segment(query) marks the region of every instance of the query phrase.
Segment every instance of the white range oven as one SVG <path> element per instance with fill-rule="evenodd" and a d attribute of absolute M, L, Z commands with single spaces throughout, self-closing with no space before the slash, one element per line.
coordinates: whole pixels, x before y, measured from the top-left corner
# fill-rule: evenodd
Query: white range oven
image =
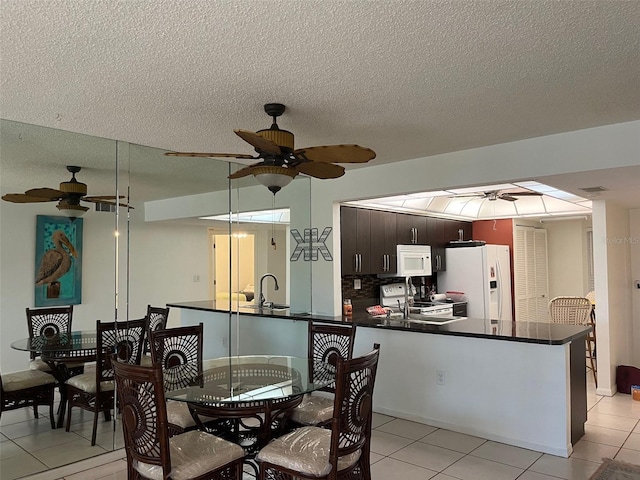
<path fill-rule="evenodd" d="M 405 300 L 405 283 L 394 283 L 380 286 L 380 305 L 384 307 L 389 307 L 399 311 L 403 311 Z M 448 318 L 453 317 L 453 304 L 449 303 L 423 302 L 415 302 L 410 308 L 410 312 L 419 314 L 425 316 L 432 316 L 442 318 Z"/>

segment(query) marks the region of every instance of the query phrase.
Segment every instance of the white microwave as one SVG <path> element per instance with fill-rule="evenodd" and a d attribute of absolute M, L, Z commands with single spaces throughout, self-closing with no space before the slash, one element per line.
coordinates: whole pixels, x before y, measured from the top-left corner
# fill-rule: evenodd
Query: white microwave
<path fill-rule="evenodd" d="M 419 276 L 432 276 L 431 251 L 431 247 L 424 245 L 412 245 L 397 245 L 397 271 L 396 276 L 400 277 Z"/>

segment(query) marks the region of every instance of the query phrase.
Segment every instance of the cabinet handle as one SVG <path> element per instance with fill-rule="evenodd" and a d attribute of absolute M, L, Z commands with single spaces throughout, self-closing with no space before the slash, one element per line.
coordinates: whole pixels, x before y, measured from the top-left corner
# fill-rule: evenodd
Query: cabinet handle
<path fill-rule="evenodd" d="M 354 272 L 357 272 L 358 270 L 358 254 L 354 254 Z"/>
<path fill-rule="evenodd" d="M 358 264 L 357 271 L 360 272 L 361 272 L 361 254 L 359 254 L 357 255 L 358 259 Z"/>
<path fill-rule="evenodd" d="M 386 260 L 386 271 L 389 271 L 390 269 L 390 261 L 388 253 L 386 256 L 385 254 Z"/>
<path fill-rule="evenodd" d="M 385 254 L 383 254 L 383 271 L 387 271 L 387 255 Z"/>
<path fill-rule="evenodd" d="M 418 229 L 416 228 L 414 228 L 415 234 L 415 239 L 414 243 L 417 244 L 418 242 Z"/>

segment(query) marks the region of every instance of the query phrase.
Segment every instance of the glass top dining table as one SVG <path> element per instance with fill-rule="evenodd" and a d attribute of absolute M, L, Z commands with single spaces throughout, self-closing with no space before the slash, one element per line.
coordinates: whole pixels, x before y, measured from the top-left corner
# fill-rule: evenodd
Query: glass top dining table
<path fill-rule="evenodd" d="M 180 378 L 183 366 L 168 368 L 164 371 L 166 398 L 195 404 L 217 406 L 288 399 L 323 388 L 332 382 L 334 367 L 326 363 L 316 363 L 312 365 L 313 359 L 287 356 L 267 355 L 250 355 L 218 358 L 204 361 L 201 375 L 193 376 L 184 387 L 184 378 Z M 172 388 L 171 383 L 182 384 L 181 388 Z M 315 380 L 312 376 L 312 367 L 316 371 Z M 318 380 L 318 378 L 327 378 L 327 380 Z M 318 375 L 319 370 L 325 373 Z"/>

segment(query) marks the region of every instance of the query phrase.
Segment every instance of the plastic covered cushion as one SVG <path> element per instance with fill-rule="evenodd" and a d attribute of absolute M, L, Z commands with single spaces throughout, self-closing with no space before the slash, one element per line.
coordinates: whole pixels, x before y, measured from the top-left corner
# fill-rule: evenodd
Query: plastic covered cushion
<path fill-rule="evenodd" d="M 55 378 L 51 375 L 38 370 L 28 370 L 9 374 L 2 375 L 2 387 L 6 392 L 17 391 L 43 385 L 52 384 L 56 382 Z"/>
<path fill-rule="evenodd" d="M 323 428 L 307 426 L 297 429 L 290 433 L 271 442 L 259 452 L 256 458 L 260 462 L 266 462 L 286 468 L 306 475 L 319 477 L 327 475 L 332 468 L 329 462 L 331 431 Z M 355 464 L 360 457 L 361 452 L 358 451 L 338 459 L 338 470 L 340 471 Z"/>
<path fill-rule="evenodd" d="M 315 425 L 329 421 L 333 417 L 334 399 L 320 396 L 307 394 L 303 398 L 302 402 L 292 411 L 291 418 L 294 422 L 305 425 Z"/>
<path fill-rule="evenodd" d="M 80 375 L 74 376 L 68 379 L 66 383 L 72 386 L 88 393 L 96 393 L 96 377 L 95 373 L 86 373 Z M 114 389 L 114 385 L 113 381 L 102 381 L 101 384 L 101 391 L 108 391 Z"/>
<path fill-rule="evenodd" d="M 196 424 L 189 410 L 188 405 L 186 402 L 168 400 L 166 404 L 167 416 L 168 422 L 185 429 L 196 426 Z"/>
<path fill-rule="evenodd" d="M 30 361 L 29 368 L 32 370 L 36 370 L 46 372 L 51 371 L 51 370 L 50 366 L 39 357 L 36 358 Z"/>
<path fill-rule="evenodd" d="M 244 456 L 244 450 L 240 446 L 205 432 L 194 430 L 170 438 L 171 473 L 169 477 L 173 480 L 184 480 L 194 478 L 216 469 Z M 155 480 L 162 480 L 163 476 L 162 466 L 152 465 L 134 461 L 133 466 L 143 477 Z"/>

